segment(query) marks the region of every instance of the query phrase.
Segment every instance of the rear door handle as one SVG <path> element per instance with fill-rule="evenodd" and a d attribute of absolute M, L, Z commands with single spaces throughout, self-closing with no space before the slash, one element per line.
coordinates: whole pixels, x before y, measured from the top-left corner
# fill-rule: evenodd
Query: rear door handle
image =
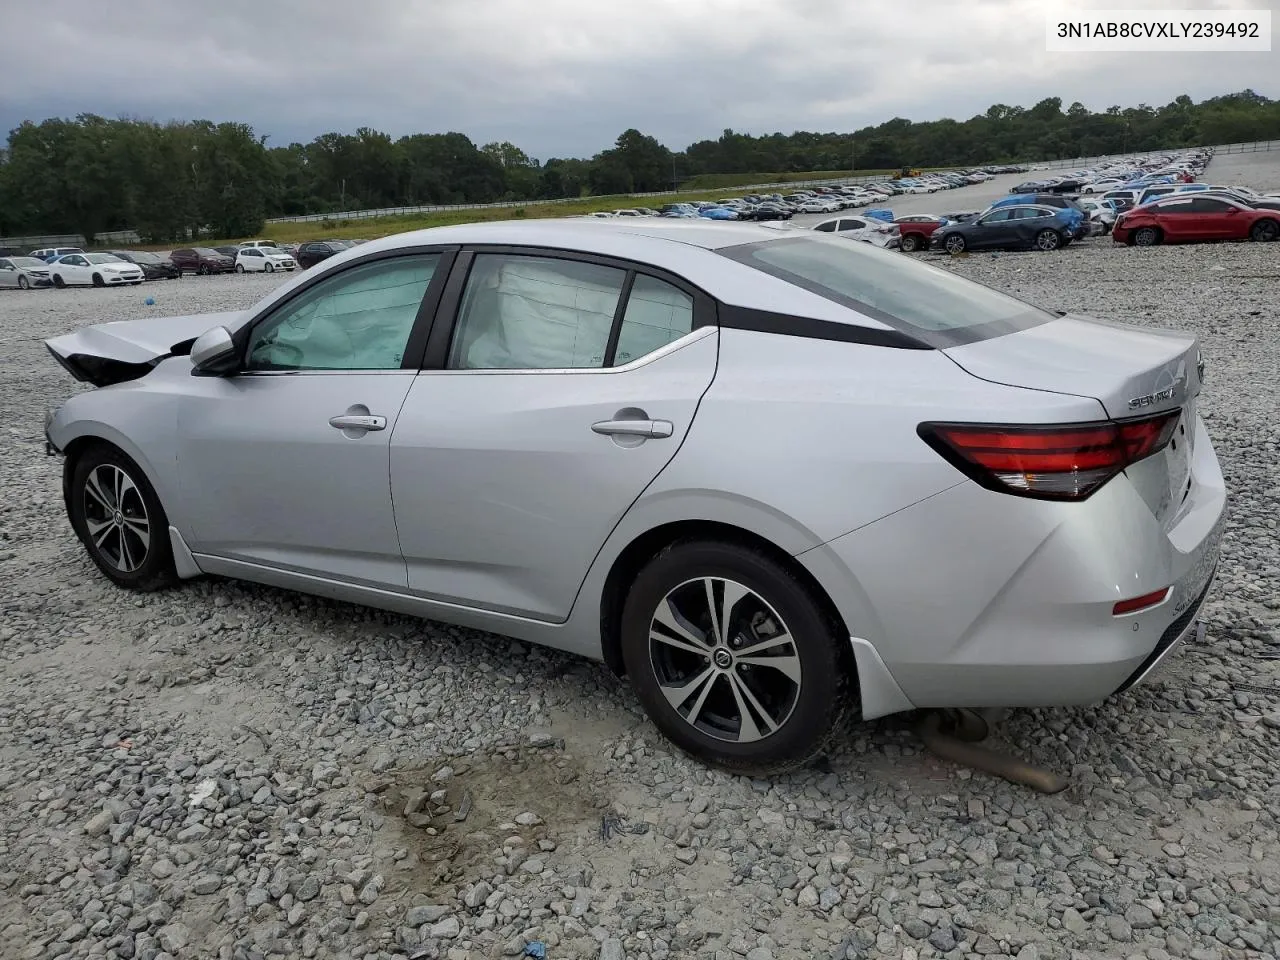
<path fill-rule="evenodd" d="M 348 414 L 333 417 L 328 420 L 329 425 L 337 429 L 352 430 L 378 431 L 385 429 L 387 422 L 385 417 L 373 415 L 358 415 Z"/>
<path fill-rule="evenodd" d="M 622 436 L 658 439 L 671 437 L 674 431 L 673 424 L 666 420 L 639 420 L 624 419 L 622 420 L 606 420 L 593 423 L 591 429 L 597 434 L 609 436 Z"/>

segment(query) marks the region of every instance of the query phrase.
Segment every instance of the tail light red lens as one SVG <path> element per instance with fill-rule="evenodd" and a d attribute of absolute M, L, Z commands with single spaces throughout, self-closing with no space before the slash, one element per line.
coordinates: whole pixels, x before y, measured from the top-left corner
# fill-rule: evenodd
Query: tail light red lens
<path fill-rule="evenodd" d="M 1116 602 L 1113 607 L 1113 616 L 1120 616 L 1156 606 L 1163 602 L 1168 597 L 1171 587 L 1164 587 L 1159 590 L 1140 596 Z"/>
<path fill-rule="evenodd" d="M 921 438 L 961 471 L 986 488 L 1002 492 L 1045 499 L 1083 500 L 1128 466 L 1161 451 L 1170 441 L 1182 411 L 1177 410 L 1139 419 L 1072 424 L 1040 425 L 922 423 L 917 431 Z"/>

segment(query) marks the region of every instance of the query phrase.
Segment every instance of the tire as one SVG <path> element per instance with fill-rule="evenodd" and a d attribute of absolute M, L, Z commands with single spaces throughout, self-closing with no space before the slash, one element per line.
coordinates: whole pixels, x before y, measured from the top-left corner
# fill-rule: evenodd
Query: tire
<path fill-rule="evenodd" d="M 1036 235 L 1034 243 L 1036 249 L 1043 252 L 1048 252 L 1056 250 L 1063 245 L 1062 240 L 1062 236 L 1055 230 L 1046 229 L 1041 231 Z"/>
<path fill-rule="evenodd" d="M 1256 222 L 1250 230 L 1250 240 L 1257 242 L 1271 242 L 1280 238 L 1280 222 L 1269 219 L 1264 219 Z"/>
<path fill-rule="evenodd" d="M 1143 227 L 1135 231 L 1132 235 L 1133 243 L 1138 246 L 1150 246 L 1159 245 L 1161 238 L 1161 233 L 1157 228 L 1151 227 Z"/>
<path fill-rule="evenodd" d="M 624 665 L 640 700 L 656 726 L 677 747 L 703 762 L 737 773 L 767 775 L 801 767 L 823 752 L 853 705 L 855 667 L 840 629 L 808 587 L 769 555 L 753 547 L 717 541 L 691 540 L 675 543 L 650 560 L 633 581 L 623 608 L 621 643 Z M 726 613 L 733 628 L 729 637 L 705 647 L 704 639 Z M 737 661 L 755 645 L 764 648 L 752 664 Z M 673 703 L 668 695 L 683 684 L 688 690 Z M 738 596 L 727 608 L 724 603 L 727 590 Z M 717 609 L 713 612 L 706 596 L 711 589 Z M 764 647 L 781 635 L 792 639 Z M 675 644 L 650 638 L 665 636 Z M 759 662 L 776 659 L 777 667 Z"/>
<path fill-rule="evenodd" d="M 266 263 L 265 266 L 265 271 L 268 273 L 273 273 L 275 269 L 272 263 Z"/>
<path fill-rule="evenodd" d="M 168 531 L 168 521 L 157 495 L 141 469 L 119 449 L 103 442 L 88 448 L 66 467 L 69 477 L 66 492 L 67 511 L 73 528 L 96 566 L 118 586 L 141 592 L 150 592 L 177 583 Z"/>
<path fill-rule="evenodd" d="M 66 286 L 65 282 L 60 274 L 55 274 L 52 281 L 55 288 L 62 289 Z"/>
<path fill-rule="evenodd" d="M 19 289 L 26 290 L 30 288 L 30 283 L 25 275 L 19 275 L 17 283 Z"/>
<path fill-rule="evenodd" d="M 243 264 L 237 264 L 234 270 L 238 273 L 243 274 L 246 272 Z"/>
<path fill-rule="evenodd" d="M 208 275 L 209 271 L 208 267 L 204 265 L 200 265 L 197 269 L 197 275 Z"/>
<path fill-rule="evenodd" d="M 95 287 L 101 287 L 106 286 L 101 274 L 95 273 L 92 276 L 92 285 Z"/>
<path fill-rule="evenodd" d="M 911 253 L 917 251 L 920 247 L 920 243 L 918 235 L 911 233 L 901 235 L 900 248 L 903 252 Z"/>
<path fill-rule="evenodd" d="M 951 234 L 946 237 L 943 244 L 945 250 L 949 253 L 957 253 L 964 252 L 967 247 L 967 242 L 962 234 Z"/>

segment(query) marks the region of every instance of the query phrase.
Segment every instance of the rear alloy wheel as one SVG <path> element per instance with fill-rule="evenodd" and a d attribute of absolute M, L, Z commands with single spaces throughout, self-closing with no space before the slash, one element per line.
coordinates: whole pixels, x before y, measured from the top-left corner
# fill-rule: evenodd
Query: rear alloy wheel
<path fill-rule="evenodd" d="M 800 767 L 823 751 L 850 707 L 854 669 L 846 638 L 805 584 L 767 554 L 747 546 L 710 541 L 684 541 L 660 552 L 637 576 L 624 603 L 621 640 L 624 664 L 641 702 L 656 725 L 678 747 L 705 762 L 737 773 L 770 774 Z"/>
<path fill-rule="evenodd" d="M 1160 232 L 1156 229 L 1152 227 L 1143 227 L 1134 232 L 1133 237 L 1134 245 L 1146 247 L 1158 245 L 1160 241 Z"/>
<path fill-rule="evenodd" d="M 29 289 L 30 283 L 25 275 L 20 275 L 17 282 L 18 288 L 24 290 Z"/>
<path fill-rule="evenodd" d="M 1274 220 L 1266 219 L 1255 223 L 1250 232 L 1250 239 L 1256 242 L 1271 242 L 1280 238 L 1280 223 Z"/>
<path fill-rule="evenodd" d="M 95 273 L 92 276 L 92 285 L 95 287 L 101 287 L 106 286 L 101 274 Z"/>
<path fill-rule="evenodd" d="M 963 252 L 966 248 L 967 244 L 963 235 L 957 234 L 951 234 L 944 239 L 944 247 L 947 252 L 953 254 Z"/>
<path fill-rule="evenodd" d="M 176 582 L 166 516 L 156 494 L 141 469 L 118 449 L 104 443 L 92 447 L 68 466 L 70 478 L 67 490 L 67 508 L 72 525 L 93 561 L 104 574 L 118 585 L 140 591 L 152 591 Z"/>
<path fill-rule="evenodd" d="M 1043 251 L 1052 251 L 1058 249 L 1062 244 L 1062 239 L 1057 231 L 1047 229 L 1041 231 L 1036 235 L 1035 242 L 1036 249 Z"/>
<path fill-rule="evenodd" d="M 900 249 L 904 252 L 914 252 L 918 249 L 920 245 L 918 236 L 914 234 L 906 234 L 901 236 L 900 245 Z"/>

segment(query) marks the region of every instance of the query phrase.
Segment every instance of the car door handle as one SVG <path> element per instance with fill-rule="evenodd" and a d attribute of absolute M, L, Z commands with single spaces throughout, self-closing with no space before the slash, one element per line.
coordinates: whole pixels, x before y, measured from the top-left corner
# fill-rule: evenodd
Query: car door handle
<path fill-rule="evenodd" d="M 359 415 L 347 414 L 330 418 L 328 422 L 333 428 L 342 429 L 376 431 L 385 429 L 387 422 L 385 417 L 373 415 Z"/>
<path fill-rule="evenodd" d="M 594 422 L 591 428 L 597 434 L 608 436 L 622 436 L 646 438 L 670 438 L 674 431 L 673 424 L 668 420 L 617 419 Z"/>

